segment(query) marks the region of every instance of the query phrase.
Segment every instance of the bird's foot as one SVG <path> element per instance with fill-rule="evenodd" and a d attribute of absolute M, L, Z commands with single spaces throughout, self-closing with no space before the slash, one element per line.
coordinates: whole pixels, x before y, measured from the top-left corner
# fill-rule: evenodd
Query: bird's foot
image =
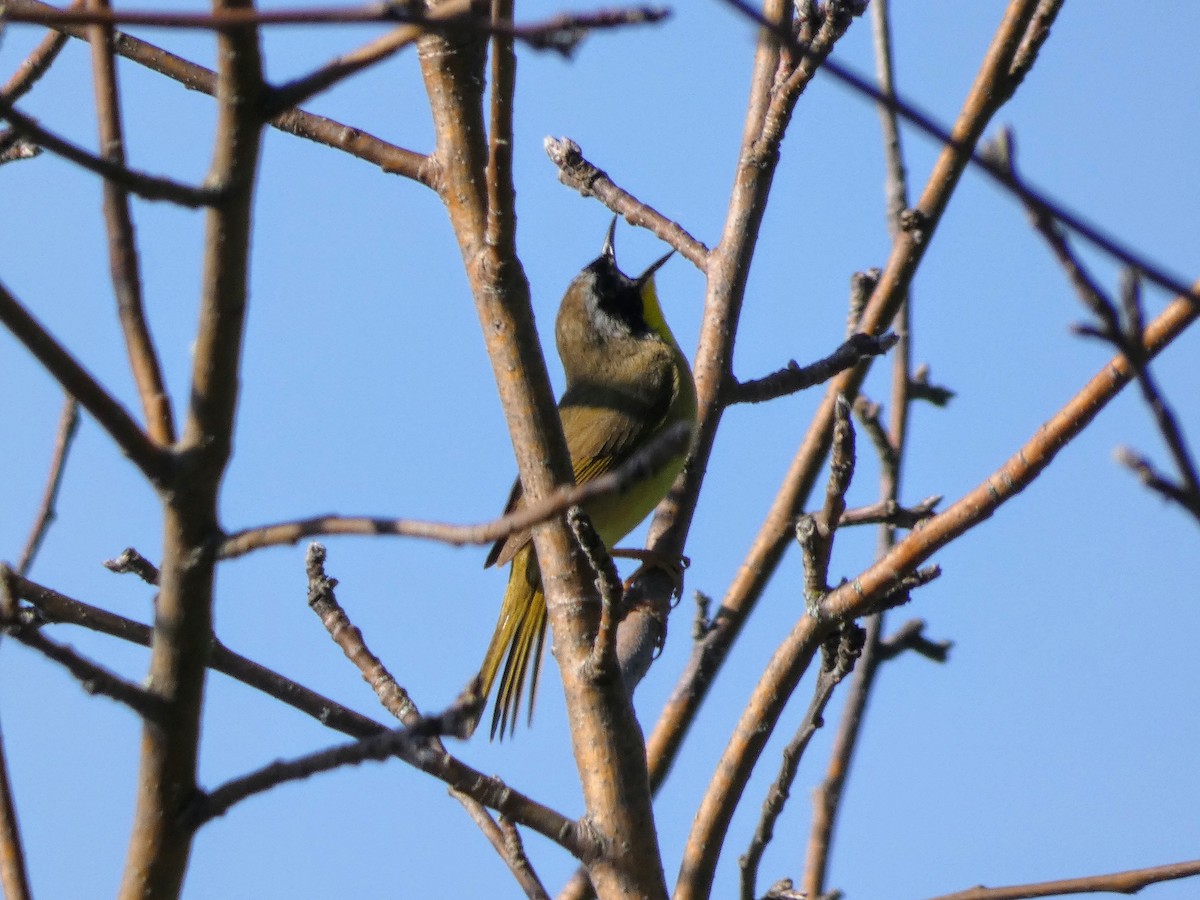
<path fill-rule="evenodd" d="M 624 581 L 624 587 L 627 591 L 631 584 L 648 569 L 656 569 L 665 573 L 672 581 L 672 596 L 676 598 L 682 597 L 684 582 L 684 572 L 690 565 L 690 559 L 685 555 L 662 552 L 654 550 L 617 548 L 609 552 L 612 557 L 636 559 L 642 563 L 629 578 Z"/>

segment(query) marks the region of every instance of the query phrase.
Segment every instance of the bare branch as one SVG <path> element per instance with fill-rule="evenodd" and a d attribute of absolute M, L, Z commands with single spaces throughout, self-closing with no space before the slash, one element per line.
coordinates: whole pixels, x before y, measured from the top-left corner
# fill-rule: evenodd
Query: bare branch
<path fill-rule="evenodd" d="M 497 823 L 483 806 L 451 788 L 450 794 L 461 802 L 473 820 L 506 864 L 529 900 L 549 900 L 550 896 L 542 884 L 526 855 L 518 832 L 511 822 L 503 818 Z"/>
<path fill-rule="evenodd" d="M 476 525 L 463 526 L 415 520 L 356 517 L 326 516 L 247 529 L 230 534 L 221 544 L 219 555 L 223 559 L 233 558 L 264 547 L 295 543 L 306 538 L 327 535 L 384 535 L 423 538 L 456 545 L 490 543 L 551 519 L 573 506 L 601 496 L 624 491 L 649 478 L 686 447 L 689 439 L 689 428 L 683 424 L 665 430 L 643 449 L 617 468 L 584 484 L 558 487 L 541 499 L 493 521 Z"/>
<path fill-rule="evenodd" d="M 124 453 L 154 485 L 162 484 L 169 462 L 168 453 L 147 435 L 122 406 L 48 333 L 4 286 L 0 283 L 0 320 L 58 382 L 69 395 L 74 397 L 109 434 Z"/>
<path fill-rule="evenodd" d="M 5 633 L 64 667 L 70 674 L 76 678 L 87 693 L 108 697 L 128 707 L 147 720 L 160 721 L 163 708 L 157 697 L 80 654 L 72 648 L 49 639 L 40 633 L 41 622 L 33 615 L 23 614 L 17 604 L 16 573 L 6 564 L 0 563 L 0 615 Z"/>
<path fill-rule="evenodd" d="M 581 508 L 573 506 L 568 513 L 568 523 L 579 542 L 583 552 L 596 575 L 596 585 L 601 601 L 601 613 L 595 641 L 592 650 L 590 664 L 598 671 L 614 671 L 617 662 L 616 649 L 617 625 L 619 621 L 623 587 L 611 555 Z"/>
<path fill-rule="evenodd" d="M 831 636 L 823 646 L 823 662 L 808 710 L 795 734 L 783 752 L 780 770 L 763 804 L 762 814 L 747 852 L 740 859 L 742 900 L 755 900 L 757 874 L 763 853 L 773 837 L 774 827 L 786 804 L 804 752 L 813 735 L 824 725 L 824 713 L 836 687 L 852 670 L 862 648 L 864 636 L 862 629 L 850 624 Z"/>
<path fill-rule="evenodd" d="M 50 526 L 56 518 L 56 504 L 62 481 L 67 457 L 77 431 L 79 422 L 78 401 L 69 396 L 64 403 L 59 423 L 49 474 L 41 503 L 32 528 L 16 568 L 17 574 L 23 577 L 28 573 Z"/>
<path fill-rule="evenodd" d="M 0 735 L 0 892 L 10 900 L 30 900 L 31 895 L 28 878 L 25 853 L 22 845 L 2 735 Z"/>
<path fill-rule="evenodd" d="M 192 208 L 213 204 L 219 199 L 211 189 L 193 187 L 169 179 L 132 170 L 91 153 L 42 127 L 32 118 L 19 111 L 8 101 L 0 96 L 0 119 L 7 120 L 20 135 L 30 142 L 126 188 L 144 199 L 166 201 Z"/>
<path fill-rule="evenodd" d="M 11 104 L 27 93 L 48 70 L 66 43 L 66 36 L 59 33 L 50 32 L 42 40 L 19 65 L 7 83 L 0 87 L 0 97 Z M 71 8 L 77 8 L 83 0 L 72 0 Z"/>
<path fill-rule="evenodd" d="M 422 24 L 402 26 L 356 50 L 338 57 L 309 74 L 295 79 L 273 89 L 268 95 L 266 116 L 270 118 L 291 108 L 332 87 L 341 81 L 390 58 L 405 48 L 411 46 L 432 25 L 452 19 L 460 19 L 470 11 L 470 0 L 457 0 L 434 9 Z"/>
<path fill-rule="evenodd" d="M 578 858 L 586 858 L 596 850 L 587 833 L 574 822 L 509 787 L 497 778 L 487 776 L 434 747 L 426 737 L 414 735 L 409 729 L 400 728 L 286 761 L 277 761 L 247 775 L 230 781 L 201 796 L 185 813 L 187 827 L 193 830 L 226 813 L 238 803 L 281 785 L 335 769 L 371 761 L 381 762 L 396 757 L 446 783 L 459 792 L 540 833 Z"/>
<path fill-rule="evenodd" d="M 865 359 L 886 353 L 899 340 L 895 334 L 889 332 L 877 337 L 861 333 L 854 334 L 830 355 L 807 366 L 801 367 L 793 360 L 784 368 L 763 378 L 741 383 L 731 378 L 727 403 L 757 403 L 792 394 L 828 380 L 837 374 L 857 365 Z"/>
<path fill-rule="evenodd" d="M 1139 893 L 1145 886 L 1200 875 L 1200 860 L 1191 861 L 1101 875 L 1006 887 L 990 888 L 981 886 L 950 894 L 941 895 L 932 900 L 1023 900 L 1027 898 L 1058 896 L 1069 894 L 1108 892 L 1126 894 Z"/>
<path fill-rule="evenodd" d="M 895 633 L 879 642 L 878 659 L 883 662 L 892 659 L 907 651 L 912 651 L 934 662 L 945 663 L 954 642 L 947 640 L 933 641 L 924 636 L 925 622 L 920 619 L 912 619 L 900 627 Z"/>
<path fill-rule="evenodd" d="M 910 124 L 950 149 L 962 152 L 970 163 L 979 168 L 1011 194 L 1047 213 L 1111 257 L 1145 274 L 1148 279 L 1173 294 L 1187 296 L 1200 301 L 1200 292 L 1186 286 L 1186 282 L 1171 274 L 1073 213 L 1047 195 L 1011 178 L 1008 173 L 985 154 L 973 151 L 974 141 L 963 141 L 957 130 L 948 132 L 914 105 L 898 96 L 886 94 L 863 77 L 834 60 L 826 58 L 821 61 L 822 70 L 858 93 L 894 110 Z M 1002 82 L 996 85 L 1003 90 L 989 99 L 998 107 L 1009 99 L 1031 66 L 1062 1 L 1038 4 L 1036 21 L 1024 16 L 1019 54 L 1010 52 Z M 790 29 L 782 28 L 741 0 L 724 1 L 760 25 L 778 41 L 795 52 L 812 54 L 792 36 Z M 1040 37 L 1027 39 L 1037 31 Z"/>
<path fill-rule="evenodd" d="M 161 367 L 144 312 L 141 272 L 127 188 L 114 180 L 106 179 L 103 186 L 103 206 L 108 242 L 111 275 L 131 369 L 141 402 L 149 434 L 157 443 L 165 445 L 175 442 L 175 430 L 170 400 L 166 392 Z M 116 67 L 112 49 L 113 34 L 110 26 L 98 25 L 91 28 L 92 65 L 101 157 L 114 165 L 127 168 Z M 91 10 L 108 10 L 108 0 L 85 0 Z"/>
<path fill-rule="evenodd" d="M 384 726 L 231 650 L 214 638 L 211 646 L 208 663 L 209 667 L 306 714 L 324 726 L 353 737 L 364 737 L 384 732 Z M 75 625 L 146 647 L 150 647 L 152 632 L 148 626 L 69 597 L 42 585 L 17 577 L 13 584 L 17 595 L 34 606 L 39 616 L 47 622 Z"/>
<path fill-rule="evenodd" d="M 136 575 L 149 585 L 159 585 L 160 571 L 134 548 L 128 547 L 117 557 L 107 560 L 102 563 L 105 568 L 117 574 L 131 573 Z"/>
<path fill-rule="evenodd" d="M 855 435 L 850 414 L 850 406 L 845 397 L 839 396 L 835 412 L 835 420 L 829 477 L 823 507 L 817 514 L 801 516 L 796 525 L 796 536 L 802 548 L 804 568 L 804 602 L 809 615 L 816 617 L 820 603 L 828 591 L 828 570 L 834 537 L 845 508 L 845 494 L 852 480 L 855 464 Z"/>
<path fill-rule="evenodd" d="M 870 524 L 881 524 L 896 528 L 910 529 L 933 515 L 936 507 L 944 497 L 940 495 L 933 495 L 910 507 L 904 507 L 892 500 L 880 501 L 872 505 L 859 507 L 845 511 L 841 517 L 838 527 L 845 527 Z"/>
<path fill-rule="evenodd" d="M 578 144 L 568 138 L 547 137 L 543 143 L 549 157 L 559 169 L 559 180 L 585 197 L 594 196 L 615 213 L 624 217 L 631 225 L 646 228 L 682 255 L 703 272 L 707 267 L 709 249 L 691 235 L 678 223 L 669 219 L 615 184 L 607 173 L 594 165 L 584 157 Z"/>
<path fill-rule="evenodd" d="M 426 156 L 391 144 L 363 131 L 327 118 L 292 108 L 274 116 L 269 123 L 280 130 L 336 149 L 378 166 L 385 172 L 402 175 L 425 184 L 431 184 L 433 170 Z M 189 89 L 215 96 L 217 82 L 216 73 L 132 36 L 118 32 L 114 35 L 114 49 L 118 54 L 180 83 Z M 9 0 L 9 9 L 15 11 L 23 10 L 31 14 L 57 9 L 37 0 Z M 86 26 L 79 24 L 63 24 L 58 26 L 62 32 L 78 38 L 86 38 Z"/>
<path fill-rule="evenodd" d="M 367 648 L 360 630 L 351 623 L 332 592 L 337 582 L 326 575 L 324 569 L 326 550 L 321 544 L 310 544 L 306 556 L 306 572 L 308 579 L 308 601 L 335 642 L 358 669 L 385 709 L 404 725 L 411 726 L 420 721 L 420 713 L 405 689 L 399 685 L 380 659 Z"/>

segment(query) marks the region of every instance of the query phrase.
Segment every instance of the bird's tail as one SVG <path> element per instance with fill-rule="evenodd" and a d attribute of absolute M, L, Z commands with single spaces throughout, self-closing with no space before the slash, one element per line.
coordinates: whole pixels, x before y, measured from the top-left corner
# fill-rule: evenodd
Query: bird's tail
<path fill-rule="evenodd" d="M 513 559 L 508 583 L 496 628 L 484 659 L 480 674 L 483 697 L 489 694 L 503 660 L 504 664 L 497 693 L 490 735 L 494 739 L 498 732 L 502 740 L 506 730 L 510 735 L 514 732 L 527 673 L 530 687 L 528 706 L 531 720 L 546 630 L 546 607 L 535 553 L 531 543 L 520 550 Z"/>

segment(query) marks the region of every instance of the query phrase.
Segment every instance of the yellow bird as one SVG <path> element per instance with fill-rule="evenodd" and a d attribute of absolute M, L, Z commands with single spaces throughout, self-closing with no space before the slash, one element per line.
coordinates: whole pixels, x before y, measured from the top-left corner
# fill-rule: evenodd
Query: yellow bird
<path fill-rule="evenodd" d="M 627 277 L 617 266 L 614 253 L 614 217 L 600 256 L 578 274 L 566 291 L 556 319 L 556 343 L 566 376 L 566 389 L 558 407 L 577 483 L 585 483 L 623 463 L 669 426 L 682 422 L 695 426 L 698 405 L 691 370 L 665 320 L 654 285 L 654 273 L 672 254 L 662 257 L 637 278 Z M 531 662 L 529 716 L 531 720 L 546 629 L 546 607 L 536 555 L 529 530 L 496 542 L 484 566 L 512 564 L 499 619 L 481 668 L 482 694 L 487 697 L 503 662 L 490 736 L 514 732 L 520 701 Z M 639 524 L 666 494 L 686 462 L 686 451 L 661 468 L 657 474 L 625 491 L 589 501 L 584 507 L 600 538 L 611 548 Z M 507 505 L 509 512 L 522 503 L 522 493 L 518 480 Z"/>

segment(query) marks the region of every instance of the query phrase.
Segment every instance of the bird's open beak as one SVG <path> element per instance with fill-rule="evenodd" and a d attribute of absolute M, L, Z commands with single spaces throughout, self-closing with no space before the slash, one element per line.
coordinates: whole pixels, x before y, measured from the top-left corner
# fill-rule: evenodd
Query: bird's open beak
<path fill-rule="evenodd" d="M 615 262 L 615 248 L 614 239 L 618 216 L 614 215 L 607 232 L 601 255 L 610 261 Z"/>
<path fill-rule="evenodd" d="M 657 270 L 663 266 L 674 254 L 676 250 L 672 249 L 662 257 L 650 265 L 637 279 L 638 285 L 644 285 L 650 280 Z"/>

